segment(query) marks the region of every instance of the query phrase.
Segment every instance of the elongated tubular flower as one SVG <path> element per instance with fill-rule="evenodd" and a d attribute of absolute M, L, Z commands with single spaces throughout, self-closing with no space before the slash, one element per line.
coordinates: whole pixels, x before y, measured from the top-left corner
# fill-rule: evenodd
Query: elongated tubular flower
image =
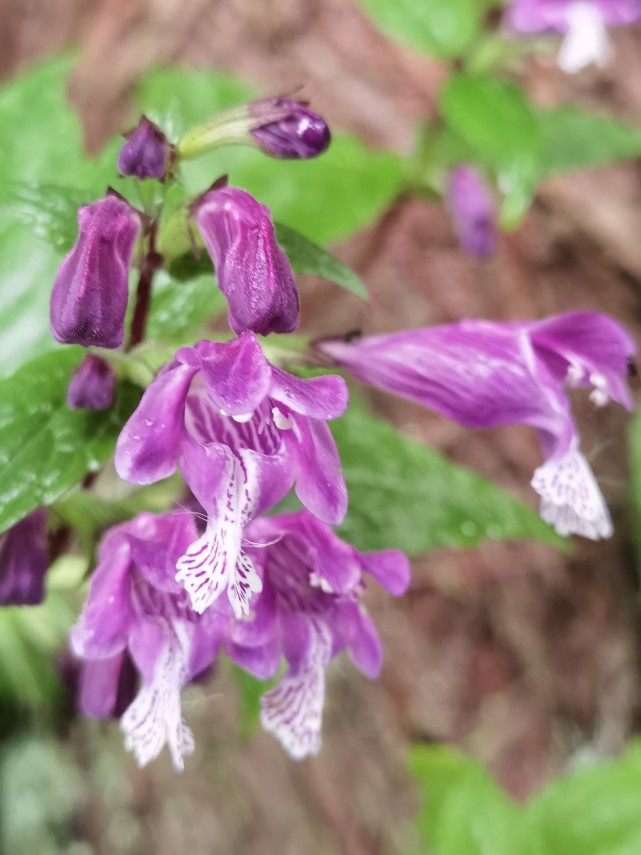
<path fill-rule="evenodd" d="M 140 767 L 153 760 L 167 743 L 174 767 L 181 772 L 185 756 L 193 752 L 193 736 L 182 718 L 180 696 L 183 686 L 214 660 L 225 638 L 214 613 L 205 620 L 194 612 L 184 591 L 175 581 L 175 561 L 193 538 L 194 528 L 190 515 L 154 515 L 143 512 L 129 522 L 112 528 L 103 539 L 99 553 L 99 563 L 92 577 L 89 597 L 78 622 L 72 629 L 70 639 L 73 652 L 84 661 L 88 672 L 84 677 L 81 704 L 86 711 L 99 715 L 109 715 L 115 707 L 127 656 L 131 657 L 141 681 L 140 690 L 121 718 L 126 748 L 133 752 Z"/>
<path fill-rule="evenodd" d="M 488 256 L 493 252 L 496 241 L 496 217 L 493 203 L 486 185 L 478 172 L 472 166 L 462 165 L 453 169 L 448 178 L 446 192 L 447 205 L 460 243 L 464 250 L 471 255 L 481 258 Z"/>
<path fill-rule="evenodd" d="M 363 338 L 351 344 L 339 339 L 317 342 L 318 349 L 361 381 L 416 401 L 470 428 L 487 428 L 512 424 L 527 424 L 537 429 L 546 462 L 536 470 L 531 484 L 541 497 L 541 516 L 563 535 L 575 533 L 594 539 L 612 535 L 611 518 L 589 465 L 579 449 L 579 438 L 564 385 L 592 387 L 591 398 L 599 406 L 612 399 L 631 410 L 631 403 L 625 380 L 629 360 L 636 348 L 626 332 L 612 318 L 596 313 L 578 311 L 536 322 L 500 323 L 466 320 L 460 323 Z"/>
<path fill-rule="evenodd" d="M 115 195 L 109 195 L 99 201 L 83 207 L 78 212 L 79 232 L 75 245 L 60 265 L 52 290 L 50 312 L 52 335 L 58 342 L 71 344 L 94 345 L 109 348 L 119 347 L 124 337 L 124 321 L 128 298 L 128 278 L 133 249 L 141 228 L 140 216 L 126 201 Z"/>
<path fill-rule="evenodd" d="M 509 30 L 521 34 L 536 34 L 555 31 L 565 37 L 559 53 L 558 64 L 566 72 L 573 73 L 592 63 L 603 66 L 609 59 L 612 52 L 606 27 L 628 25 L 641 20 L 641 4 L 636 0 L 514 0 L 507 11 L 506 22 Z"/>
<path fill-rule="evenodd" d="M 46 542 L 47 522 L 47 513 L 45 509 L 39 508 L 21 520 L 12 527 L 0 535 L 0 605 L 33 605 L 41 603 L 44 597 L 44 581 L 46 572 L 49 566 L 49 560 Z"/>
<path fill-rule="evenodd" d="M 226 591 L 237 617 L 248 614 L 251 598 L 260 591 L 261 581 L 243 547 L 243 530 L 249 521 L 281 501 L 293 485 L 300 500 L 316 517 L 329 524 L 339 524 L 346 513 L 347 495 L 339 459 L 327 420 L 342 415 L 347 405 L 347 389 L 341 377 L 330 376 L 301 380 L 269 364 L 253 334 L 246 333 L 233 341 L 218 343 L 202 341 L 191 347 L 181 348 L 146 391 L 137 409 L 125 426 L 117 442 L 115 462 L 119 477 L 136 484 L 148 484 L 173 474 L 178 464 L 189 487 L 209 516 L 206 530 L 177 562 L 178 578 L 189 592 L 194 609 L 203 612 Z"/>
<path fill-rule="evenodd" d="M 247 535 L 256 545 L 248 549 L 262 577 L 263 590 L 259 599 L 263 612 L 261 619 L 264 633 L 276 641 L 276 659 L 271 666 L 275 672 L 281 650 L 290 668 L 276 687 L 265 694 L 261 700 L 263 728 L 276 736 L 294 760 L 317 754 L 321 744 L 321 723 L 325 691 L 325 671 L 331 660 L 345 649 L 359 669 L 370 678 L 376 678 L 380 671 L 382 656 L 381 644 L 375 627 L 361 601 L 364 585 L 364 574 L 369 574 L 392 595 L 399 596 L 407 589 L 410 577 L 409 561 L 396 550 L 362 553 L 338 538 L 333 531 L 306 511 L 294 514 L 262 518 L 248 526 Z"/>
<path fill-rule="evenodd" d="M 269 210 L 244 190 L 231 187 L 221 187 L 207 192 L 198 200 L 193 209 L 195 220 L 215 267 L 218 284 L 228 301 L 230 327 L 238 334 L 249 330 L 266 336 L 269 332 L 288 333 L 296 329 L 299 322 L 299 302 L 296 281 L 288 259 L 278 243 Z"/>

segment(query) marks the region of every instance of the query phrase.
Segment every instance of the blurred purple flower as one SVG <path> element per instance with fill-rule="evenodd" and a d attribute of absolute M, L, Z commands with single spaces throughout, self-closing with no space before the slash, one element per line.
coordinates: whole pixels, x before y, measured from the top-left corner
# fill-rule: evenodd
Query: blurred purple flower
<path fill-rule="evenodd" d="M 77 369 L 69 385 L 67 392 L 67 402 L 70 407 L 79 409 L 102 410 L 107 409 L 111 406 L 114 395 L 116 380 L 116 374 L 110 363 L 98 356 L 90 354 L 85 357 Z"/>
<path fill-rule="evenodd" d="M 49 565 L 49 560 L 46 541 L 47 527 L 47 514 L 46 509 L 40 508 L 22 519 L 11 528 L 0 535 L 0 605 L 36 605 L 44 600 L 44 578 Z"/>
<path fill-rule="evenodd" d="M 331 141 L 331 134 L 328 126 L 322 117 L 309 109 L 306 103 L 280 96 L 254 101 L 249 106 L 249 113 L 252 118 L 262 120 L 262 124 L 253 127 L 250 133 L 262 151 L 272 157 L 282 159 L 307 159 L 316 157 L 325 152 Z"/>
<path fill-rule="evenodd" d="M 208 515 L 207 531 L 179 557 L 177 578 L 184 584 L 198 613 L 208 608 L 225 590 L 237 616 L 247 615 L 252 596 L 262 587 L 251 560 L 242 549 L 244 527 L 252 519 L 277 504 L 294 485 L 299 499 L 316 517 L 330 524 L 338 524 L 345 515 L 347 499 L 340 463 L 327 420 L 341 416 L 347 405 L 347 392 L 343 378 L 331 376 L 302 380 L 269 364 L 253 334 L 247 333 L 225 344 L 202 341 L 192 347 L 181 348 L 146 391 L 138 407 L 118 438 L 115 462 L 119 476 L 134 484 L 149 484 L 173 474 L 178 463 L 187 484 Z"/>
<path fill-rule="evenodd" d="M 133 752 L 140 767 L 153 760 L 167 743 L 175 770 L 183 770 L 185 756 L 193 752 L 193 736 L 182 718 L 180 695 L 185 684 L 215 659 L 224 641 L 224 628 L 213 611 L 205 620 L 193 611 L 184 590 L 175 580 L 175 562 L 194 537 L 194 526 L 189 515 L 158 515 L 141 513 L 131 521 L 113 528 L 104 536 L 99 552 L 99 563 L 92 576 L 89 596 L 82 613 L 70 636 L 72 651 L 84 661 L 80 699 L 81 709 L 90 715 L 109 716 L 114 712 L 120 697 L 131 698 L 134 677 L 127 665 L 127 657 L 131 657 L 141 681 L 140 689 L 122 716 L 121 723 L 127 749 Z"/>
<path fill-rule="evenodd" d="M 361 602 L 365 573 L 369 574 L 395 597 L 403 594 L 411 581 L 409 563 L 403 553 L 393 550 L 363 554 L 338 538 L 331 529 L 305 511 L 294 514 L 259 519 L 249 526 L 246 537 L 255 543 L 248 550 L 262 577 L 263 590 L 259 600 L 263 631 L 277 646 L 264 645 L 273 657 L 269 671 L 276 672 L 281 650 L 290 667 L 278 685 L 263 696 L 261 718 L 264 729 L 274 734 L 294 760 L 319 753 L 321 742 L 321 723 L 325 689 L 325 671 L 330 661 L 346 648 L 355 665 L 370 678 L 378 677 L 383 653 L 376 628 Z"/>
<path fill-rule="evenodd" d="M 169 160 L 170 152 L 170 147 L 164 134 L 158 127 L 144 116 L 142 116 L 137 127 L 125 135 L 126 141 L 121 148 L 118 157 L 118 170 L 123 175 L 143 179 L 162 179 L 165 175 Z"/>
<path fill-rule="evenodd" d="M 628 25 L 641 20 L 641 3 L 637 0 L 514 0 L 508 10 L 506 20 L 509 29 L 520 34 L 535 34 L 549 32 L 557 32 L 564 36 L 558 59 L 559 66 L 566 72 L 575 72 L 592 63 L 603 66 L 609 59 L 612 52 L 606 27 Z"/>
<path fill-rule="evenodd" d="M 631 403 L 625 380 L 629 360 L 636 348 L 626 332 L 612 318 L 595 313 L 577 311 L 537 322 L 496 323 L 466 319 L 460 323 L 363 338 L 352 343 L 334 339 L 318 342 L 316 347 L 361 381 L 414 400 L 470 428 L 489 428 L 501 425 L 526 424 L 537 429 L 546 461 L 536 470 L 531 484 L 541 497 L 541 516 L 563 535 L 575 533 L 594 539 L 611 536 L 612 528 L 609 512 L 589 465 L 579 449 L 579 438 L 564 385 L 592 387 L 591 399 L 599 406 L 612 399 L 631 410 Z"/>
<path fill-rule="evenodd" d="M 452 170 L 448 178 L 446 192 L 446 202 L 460 243 L 464 250 L 471 255 L 482 258 L 490 255 L 494 251 L 496 240 L 496 218 L 493 201 L 485 184 L 477 170 L 467 165 L 461 165 Z"/>
<path fill-rule="evenodd" d="M 50 310 L 52 335 L 58 342 L 71 344 L 94 345 L 109 348 L 119 347 L 124 337 L 124 321 L 128 298 L 128 278 L 133 249 L 141 227 L 140 216 L 126 201 L 115 195 L 108 195 L 103 199 L 81 208 L 78 213 L 79 233 L 74 247 L 61 263 L 53 287 Z"/>
<path fill-rule="evenodd" d="M 296 282 L 288 259 L 278 243 L 269 210 L 244 190 L 230 187 L 223 187 L 207 191 L 194 206 L 196 222 L 215 267 L 218 284 L 228 301 L 230 326 L 238 334 L 249 330 L 266 336 L 269 332 L 288 333 L 296 329 L 299 322 L 299 303 Z"/>

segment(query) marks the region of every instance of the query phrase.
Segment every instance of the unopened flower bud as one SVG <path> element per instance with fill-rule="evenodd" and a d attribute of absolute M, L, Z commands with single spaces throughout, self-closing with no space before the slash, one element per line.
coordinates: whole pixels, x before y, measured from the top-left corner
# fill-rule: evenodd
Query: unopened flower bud
<path fill-rule="evenodd" d="M 288 259 L 278 243 L 269 210 L 244 190 L 231 187 L 219 187 L 204 194 L 193 208 L 196 223 L 215 267 L 218 284 L 228 301 L 230 327 L 238 334 L 249 330 L 266 336 L 269 332 L 288 333 L 296 330 L 299 320 L 299 302 L 295 278 Z"/>
<path fill-rule="evenodd" d="M 124 336 L 124 321 L 128 298 L 128 278 L 133 249 L 141 228 L 140 215 L 123 199 L 115 195 L 109 195 L 99 201 L 83 207 L 78 212 L 79 232 L 75 245 L 60 265 L 51 294 L 50 315 L 52 335 L 58 342 L 112 348 L 120 346 Z"/>
<path fill-rule="evenodd" d="M 461 246 L 469 254 L 480 258 L 489 256 L 493 252 L 496 241 L 496 217 L 493 203 L 486 185 L 477 171 L 472 166 L 460 165 L 449 174 L 446 191 L 446 202 Z"/>
<path fill-rule="evenodd" d="M 307 159 L 316 157 L 326 151 L 331 141 L 330 130 L 323 118 L 309 109 L 304 103 L 279 97 L 254 102 L 249 105 L 250 115 L 262 122 L 250 131 L 251 135 L 260 149 L 265 153 L 275 158 L 284 159 Z M 277 111 L 282 111 L 280 118 L 274 119 L 269 116 Z"/>
<path fill-rule="evenodd" d="M 113 400 L 116 381 L 116 374 L 109 362 L 96 355 L 87 355 L 76 371 L 69 385 L 67 392 L 67 402 L 70 407 L 77 409 L 102 410 L 109 408 Z"/>
<path fill-rule="evenodd" d="M 280 96 L 258 100 L 220 113 L 205 123 L 189 131 L 177 144 L 177 154 L 184 159 L 199 157 L 214 148 L 228 144 L 239 144 L 252 145 L 272 157 L 282 159 L 307 159 L 317 157 L 327 149 L 331 140 L 330 130 L 323 118 L 308 108 L 305 103 Z"/>
<path fill-rule="evenodd" d="M 0 605 L 34 605 L 42 602 L 44 595 L 44 578 L 49 565 L 49 560 L 46 545 L 47 513 L 42 507 L 21 520 L 0 536 Z"/>
<path fill-rule="evenodd" d="M 153 123 L 144 116 L 142 116 L 137 127 L 125 135 L 126 141 L 121 148 L 118 157 L 118 170 L 123 175 L 143 179 L 162 179 L 165 175 L 169 164 L 171 148 L 163 132 Z"/>

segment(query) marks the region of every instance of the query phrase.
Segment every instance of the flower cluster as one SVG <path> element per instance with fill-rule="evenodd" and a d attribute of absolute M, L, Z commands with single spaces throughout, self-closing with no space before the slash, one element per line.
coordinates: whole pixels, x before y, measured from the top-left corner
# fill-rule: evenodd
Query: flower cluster
<path fill-rule="evenodd" d="M 167 747 L 178 771 L 195 744 L 181 711 L 181 690 L 216 662 L 221 653 L 259 679 L 275 678 L 284 659 L 287 671 L 262 698 L 261 722 L 296 760 L 319 752 L 327 667 L 343 650 L 368 677 L 376 677 L 381 668 L 381 643 L 363 602 L 366 578 L 372 577 L 394 597 L 403 594 L 410 582 L 408 558 L 396 550 L 363 554 L 334 534 L 347 512 L 347 489 L 329 423 L 346 412 L 349 394 L 343 377 L 325 374 L 304 379 L 267 360 L 260 337 L 295 332 L 299 323 L 299 295 L 290 262 L 280 246 L 269 210 L 245 191 L 219 178 L 203 195 L 183 205 L 189 235 L 207 249 L 227 305 L 232 338 L 180 347 L 152 380 L 118 438 L 114 462 L 119 477 L 134 485 L 151 485 L 179 471 L 199 512 L 143 513 L 105 533 L 85 608 L 71 635 L 72 650 L 81 661 L 80 706 L 88 715 L 120 717 L 126 745 L 143 766 Z M 311 354 L 345 369 L 357 379 L 415 400 L 473 429 L 520 423 L 537 429 L 545 459 L 531 481 L 541 500 L 541 515 L 561 533 L 607 538 L 613 530 L 608 509 L 583 453 L 565 389 L 585 385 L 598 406 L 612 399 L 630 408 L 625 378 L 635 348 L 627 335 L 611 318 L 583 311 L 537 322 L 469 321 L 348 341 L 338 338 L 315 342 Z M 139 267 L 139 284 L 127 348 L 142 341 L 154 272 L 162 264 L 161 211 L 139 211 L 112 189 L 103 199 L 80 209 L 78 241 L 60 266 L 51 297 L 51 329 L 58 341 L 105 348 L 119 348 L 124 341 L 130 272 Z M 127 136 L 117 164 L 123 176 L 171 183 L 182 161 L 222 144 L 246 142 L 275 157 L 313 157 L 323 152 L 331 139 L 326 125 L 306 104 L 276 97 L 225 112 L 173 144 L 145 116 Z M 473 255 L 488 255 L 495 241 L 494 207 L 480 175 L 463 164 L 449 176 L 448 203 L 461 244 Z M 67 389 L 69 406 L 102 410 L 111 406 L 117 377 L 111 363 L 95 353 L 87 354 Z M 38 513 L 0 541 L 5 587 L 16 601 L 31 602 L 41 596 L 43 569 L 29 591 L 24 586 L 20 545 L 28 534 L 42 536 L 46 519 Z M 303 508 L 295 514 L 273 513 L 292 489 Z M 47 557 L 33 551 L 29 560 L 39 569 Z"/>
<path fill-rule="evenodd" d="M 362 601 L 366 574 L 397 596 L 409 585 L 409 564 L 402 552 L 362 554 L 338 538 L 331 527 L 342 523 L 347 509 L 347 490 L 328 421 L 343 415 L 349 401 L 345 381 L 337 375 L 301 379 L 268 362 L 257 336 L 293 332 L 299 325 L 299 297 L 291 264 L 279 244 L 269 210 L 248 193 L 220 179 L 188 206 L 187 213 L 214 265 L 218 286 L 227 299 L 229 324 L 236 337 L 223 341 L 202 340 L 178 350 L 147 388 L 117 441 L 115 464 L 119 477 L 135 485 L 149 485 L 180 471 L 202 512 L 142 513 L 104 535 L 85 608 L 71 635 L 72 652 L 82 661 L 79 703 L 89 716 L 120 716 L 126 746 L 144 766 L 167 745 L 177 771 L 195 745 L 181 712 L 181 689 L 216 661 L 221 652 L 259 679 L 274 678 L 284 658 L 288 669 L 279 683 L 262 698 L 262 723 L 297 760 L 319 751 L 326 668 L 343 649 L 366 675 L 376 677 L 381 667 L 381 645 Z M 58 271 L 51 300 L 51 330 L 58 341 L 112 349 L 123 344 L 131 265 L 140 266 L 140 283 L 132 327 L 140 331 L 140 287 L 150 289 L 152 273 L 162 261 L 156 250 L 157 214 L 138 211 L 113 190 L 103 199 L 80 210 L 78 240 Z M 145 116 L 127 136 L 117 163 L 122 174 L 141 180 L 170 181 L 181 160 L 221 142 L 248 142 L 275 157 L 313 157 L 325 150 L 331 138 L 325 122 L 305 105 L 282 97 L 258 102 L 220 116 L 173 145 Z M 70 406 L 98 409 L 110 406 L 116 377 L 109 361 L 91 352 L 80 365 L 67 391 Z M 266 516 L 293 488 L 303 508 L 298 514 Z"/>

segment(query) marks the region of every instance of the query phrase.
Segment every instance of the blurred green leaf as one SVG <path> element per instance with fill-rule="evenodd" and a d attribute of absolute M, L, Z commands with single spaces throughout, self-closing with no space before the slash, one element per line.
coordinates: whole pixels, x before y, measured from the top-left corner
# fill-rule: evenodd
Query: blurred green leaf
<path fill-rule="evenodd" d="M 441 746 L 420 746 L 412 749 L 410 757 L 410 771 L 421 789 L 422 803 L 416 822 L 421 844 L 416 850 L 416 855 L 429 851 L 437 855 L 525 855 L 522 840 L 522 818 L 516 805 L 476 760 L 466 757 L 453 749 Z"/>
<path fill-rule="evenodd" d="M 564 172 L 597 166 L 624 159 L 633 158 L 641 156 L 641 130 L 609 118 L 589 113 L 573 108 L 562 108 L 548 111 L 540 110 L 536 115 L 542 142 L 542 167 L 545 175 L 553 175 Z"/>
<path fill-rule="evenodd" d="M 535 191 L 541 168 L 541 147 L 540 130 L 536 115 L 519 88 L 503 81 L 489 77 L 462 74 L 450 79 L 442 91 L 440 98 L 441 113 L 450 127 L 474 150 L 480 162 L 493 170 L 497 177 L 497 184 L 503 199 L 501 218 L 506 227 L 516 226 L 527 210 Z"/>
<path fill-rule="evenodd" d="M 44 241 L 55 250 L 62 254 L 67 253 L 74 243 L 77 232 L 77 212 L 80 206 L 90 201 L 86 191 L 54 185 L 41 185 L 15 184 L 6 186 L 6 203 L 2 202 L 2 209 L 22 225 L 29 228 L 34 237 Z"/>
<path fill-rule="evenodd" d="M 308 239 L 297 231 L 277 222 L 276 230 L 279 243 L 288 256 L 293 268 L 297 272 L 317 276 L 342 287 L 363 299 L 367 299 L 367 291 L 363 283 L 356 273 L 332 255 Z"/>
<path fill-rule="evenodd" d="M 96 471 L 112 452 L 119 430 L 137 402 L 139 391 L 127 384 L 120 384 L 114 405 L 109 411 L 94 412 L 70 409 L 66 403 L 66 390 L 74 367 L 82 357 L 82 348 L 67 348 L 40 357 L 22 368 L 11 377 L 0 381 L 0 531 L 5 530 L 38 506 L 50 504 L 59 498 L 89 471 Z"/>
<path fill-rule="evenodd" d="M 260 699 L 264 693 L 269 691 L 275 680 L 260 680 L 233 663 L 228 662 L 238 698 L 239 705 L 238 724 L 238 731 L 241 737 L 246 739 L 254 735 L 258 729 L 260 722 Z"/>
<path fill-rule="evenodd" d="M 452 463 L 434 450 L 401 435 L 391 425 L 376 419 L 353 394 L 347 414 L 330 424 L 340 453 L 349 493 L 349 509 L 341 533 L 358 548 L 372 550 L 395 547 L 417 556 L 434 547 L 472 547 L 487 539 L 532 539 L 563 547 L 566 542 L 541 520 L 537 512 L 471 470 Z"/>
<path fill-rule="evenodd" d="M 0 609 L 0 648 L 2 652 L 0 659 L 0 699 L 11 699 L 30 706 L 44 705 L 52 702 L 61 688 L 54 667 L 54 655 L 66 646 L 67 633 L 75 617 L 69 604 L 57 593 L 50 593 L 44 603 L 38 606 L 4 607 Z"/>
<path fill-rule="evenodd" d="M 479 30 L 483 5 L 477 0 L 429 0 L 422 2 L 413 0 L 359 0 L 361 4 L 373 20 L 383 31 L 405 43 L 410 47 L 444 58 L 455 57 L 463 53 Z"/>
<path fill-rule="evenodd" d="M 548 855 L 555 852 L 564 855 L 635 855 L 641 851 L 641 813 L 639 809 L 639 794 L 641 790 L 641 744 L 632 743 L 621 757 L 580 769 L 554 781 L 528 803 L 526 813 L 528 837 L 533 842 L 527 855 Z"/>

